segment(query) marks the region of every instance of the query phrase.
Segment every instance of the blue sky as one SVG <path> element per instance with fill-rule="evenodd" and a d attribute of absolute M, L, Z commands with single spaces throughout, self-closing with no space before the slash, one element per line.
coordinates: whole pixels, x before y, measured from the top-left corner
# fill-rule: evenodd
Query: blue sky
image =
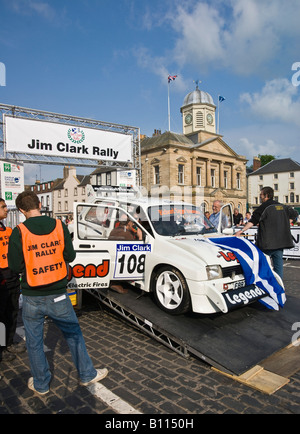
<path fill-rule="evenodd" d="M 210 93 L 216 105 L 219 94 L 227 99 L 221 104 L 220 121 L 220 132 L 229 146 L 252 162 L 253 156 L 260 154 L 272 154 L 279 158 L 291 157 L 300 163 L 300 77 L 291 78 L 300 68 L 300 28 L 299 24 L 300 8 L 299 0 L 219 0 L 115 0 L 0 0 L 0 60 L 6 67 L 6 86 L 0 86 L 0 102 L 4 103 L 139 127 L 142 133 L 151 136 L 155 129 L 168 130 L 167 81 L 168 74 L 179 76 L 171 85 L 171 131 L 182 133 L 182 121 L 180 111 L 185 95 L 195 88 L 194 80 L 201 80 L 200 89 Z M 46 181 L 62 175 L 62 167 L 57 169 L 42 167 L 42 179 Z M 26 165 L 25 182 L 34 182 L 41 170 L 38 166 Z M 77 168 L 77 173 L 87 173 L 83 168 Z M 299 62 L 299 67 L 293 71 L 291 67 Z"/>

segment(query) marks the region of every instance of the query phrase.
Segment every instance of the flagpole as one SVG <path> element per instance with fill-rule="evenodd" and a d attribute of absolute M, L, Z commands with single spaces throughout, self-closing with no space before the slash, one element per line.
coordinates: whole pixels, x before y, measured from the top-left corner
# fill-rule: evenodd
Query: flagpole
<path fill-rule="evenodd" d="M 220 111 L 219 113 L 220 109 L 220 95 L 218 95 L 218 115 L 217 130 L 217 134 L 219 134 L 219 123 Z"/>
<path fill-rule="evenodd" d="M 226 100 L 225 99 L 223 96 L 219 95 L 218 96 L 218 112 L 217 127 L 217 134 L 219 134 L 219 130 L 220 116 L 220 103 L 221 103 Z"/>
<path fill-rule="evenodd" d="M 170 81 L 168 81 L 168 117 L 169 133 L 170 131 Z"/>
<path fill-rule="evenodd" d="M 171 76 L 170 74 L 168 77 L 168 116 L 169 132 L 170 132 L 171 117 L 170 114 L 170 82 L 175 80 L 177 77 L 177 75 Z"/>

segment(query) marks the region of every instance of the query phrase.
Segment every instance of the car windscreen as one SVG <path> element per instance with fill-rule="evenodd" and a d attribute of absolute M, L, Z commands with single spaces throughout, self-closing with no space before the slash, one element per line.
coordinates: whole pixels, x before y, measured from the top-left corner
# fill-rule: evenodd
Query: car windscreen
<path fill-rule="evenodd" d="M 201 210 L 195 206 L 183 204 L 175 205 L 177 204 L 166 205 L 152 206 L 148 208 L 148 214 L 154 228 L 159 235 L 168 236 L 199 234 L 205 234 L 217 232 L 217 230 L 205 216 Z"/>

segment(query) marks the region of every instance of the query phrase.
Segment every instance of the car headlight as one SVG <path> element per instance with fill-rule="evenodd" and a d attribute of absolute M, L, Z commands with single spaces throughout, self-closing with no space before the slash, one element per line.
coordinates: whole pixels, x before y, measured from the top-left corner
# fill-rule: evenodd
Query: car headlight
<path fill-rule="evenodd" d="M 207 274 L 208 278 L 208 280 L 211 280 L 221 278 L 223 277 L 222 272 L 222 270 L 220 266 L 218 265 L 210 265 L 206 267 Z"/>

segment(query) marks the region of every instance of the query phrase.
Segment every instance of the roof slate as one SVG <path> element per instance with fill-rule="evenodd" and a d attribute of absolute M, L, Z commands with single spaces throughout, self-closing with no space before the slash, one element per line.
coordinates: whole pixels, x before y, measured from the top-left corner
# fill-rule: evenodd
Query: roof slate
<path fill-rule="evenodd" d="M 289 158 L 284 158 L 286 159 L 277 159 L 273 160 L 250 174 L 247 176 L 260 175 L 273 173 L 288 172 L 293 172 L 300 171 L 300 164 L 297 162 Z"/>

